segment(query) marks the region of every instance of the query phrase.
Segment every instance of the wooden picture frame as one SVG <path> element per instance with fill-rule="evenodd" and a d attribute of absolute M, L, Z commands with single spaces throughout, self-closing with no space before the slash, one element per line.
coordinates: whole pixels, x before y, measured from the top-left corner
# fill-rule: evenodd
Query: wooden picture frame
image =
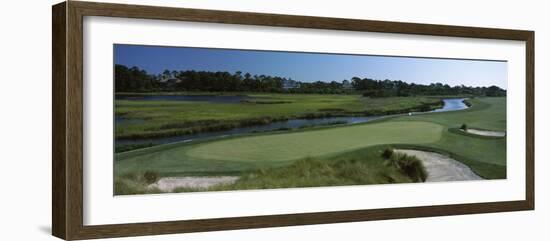
<path fill-rule="evenodd" d="M 68 240 L 179 233 L 301 225 L 422 217 L 529 210 L 534 210 L 534 35 L 532 31 L 452 26 L 318 17 L 190 9 L 87 2 L 68 1 L 53 6 L 52 24 L 53 28 L 52 55 L 53 106 L 52 193 L 52 232 L 54 236 Z M 83 224 L 83 49 L 83 16 L 98 16 L 217 23 L 270 26 L 391 33 L 524 41 L 526 45 L 525 53 L 526 67 L 526 157 L 525 200 L 482 203 L 409 207 L 275 215 L 143 223 L 88 226 Z"/>

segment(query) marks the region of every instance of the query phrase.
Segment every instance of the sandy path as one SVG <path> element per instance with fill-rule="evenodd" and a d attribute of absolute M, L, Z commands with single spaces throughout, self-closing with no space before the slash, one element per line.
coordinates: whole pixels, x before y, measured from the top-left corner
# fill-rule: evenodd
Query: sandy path
<path fill-rule="evenodd" d="M 484 180 L 474 173 L 470 168 L 463 164 L 447 156 L 432 152 L 427 152 L 425 151 L 396 149 L 395 151 L 409 155 L 415 156 L 422 161 L 426 169 L 428 176 L 426 182 L 458 181 L 475 180 Z"/>
<path fill-rule="evenodd" d="M 503 137 L 507 134 L 504 132 L 492 131 L 473 129 L 469 128 L 465 131 L 472 134 L 485 136 L 498 137 Z"/>
<path fill-rule="evenodd" d="M 153 188 L 157 188 L 161 190 L 166 192 L 170 192 L 177 188 L 182 188 L 205 189 L 216 185 L 223 184 L 231 184 L 235 182 L 239 177 L 233 176 L 224 176 L 204 177 L 169 177 L 163 178 L 148 187 Z"/>

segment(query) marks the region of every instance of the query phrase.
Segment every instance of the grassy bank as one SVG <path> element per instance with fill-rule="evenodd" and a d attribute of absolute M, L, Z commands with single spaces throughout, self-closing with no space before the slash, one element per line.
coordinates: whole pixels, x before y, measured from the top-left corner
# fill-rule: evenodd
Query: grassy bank
<path fill-rule="evenodd" d="M 116 125 L 115 132 L 116 139 L 134 139 L 157 138 L 225 130 L 242 127 L 267 124 L 273 122 L 299 118 L 313 118 L 343 116 L 358 116 L 391 114 L 430 110 L 441 106 L 441 99 L 426 97 L 416 97 L 364 98 L 358 95 L 342 95 L 278 94 L 248 94 L 252 98 L 239 103 L 221 103 L 186 101 L 154 101 L 132 100 L 115 100 L 115 114 L 129 120 L 143 120 L 136 123 L 120 123 Z"/>
<path fill-rule="evenodd" d="M 397 182 L 411 182 L 410 177 L 388 165 L 377 153 L 387 146 L 410 148 L 431 151 L 447 155 L 467 165 L 479 176 L 489 179 L 506 178 L 506 138 L 486 138 L 460 134 L 454 130 L 464 123 L 473 128 L 506 131 L 506 98 L 475 98 L 468 100 L 472 107 L 463 111 L 431 113 L 390 118 L 368 123 L 346 126 L 339 126 L 271 133 L 260 133 L 209 141 L 164 145 L 116 155 L 115 170 L 116 176 L 148 170 L 158 172 L 161 176 L 220 175 L 238 175 L 242 177 L 233 185 L 215 187 L 220 190 L 338 185 L 369 184 L 377 184 Z"/>
<path fill-rule="evenodd" d="M 117 173 L 133 172 L 143 170 L 151 170 L 170 175 L 200 175 L 204 173 L 224 175 L 228 173 L 252 170 L 267 167 L 277 167 L 287 165 L 296 160 L 312 157 L 321 157 L 350 151 L 366 147 L 390 143 L 429 143 L 437 141 L 441 137 L 442 127 L 436 124 L 425 122 L 409 122 L 405 124 L 392 122 L 382 122 L 378 123 L 354 125 L 350 126 L 278 133 L 252 135 L 248 137 L 232 138 L 193 144 L 176 144 L 165 146 L 152 147 L 147 150 L 118 154 L 115 169 Z"/>
<path fill-rule="evenodd" d="M 235 184 L 215 186 L 208 191 L 278 188 L 313 187 L 328 186 L 363 185 L 372 184 L 424 182 L 417 178 L 417 174 L 409 172 L 404 168 L 398 166 L 391 160 L 382 156 L 387 146 L 380 145 L 343 153 L 328 157 L 316 159 L 307 158 L 294 162 L 288 166 L 277 168 L 260 169 L 260 170 L 244 174 Z M 196 191 L 198 190 L 183 189 L 175 191 Z M 395 160 L 405 156 L 398 157 L 394 155 Z"/>
<path fill-rule="evenodd" d="M 218 185 L 206 189 L 176 188 L 173 192 L 218 191 L 275 188 L 315 187 L 322 186 L 363 185 L 370 184 L 424 182 L 417 177 L 426 173 L 419 174 L 415 171 L 411 172 L 410 168 L 400 167 L 397 163 L 415 158 L 409 156 L 404 159 L 398 159 L 405 156 L 392 155 L 393 158 L 383 156 L 384 151 L 389 146 L 381 145 L 356 150 L 322 158 L 307 158 L 296 161 L 286 166 L 261 168 L 257 170 L 246 171 L 241 173 L 241 177 L 233 184 Z M 115 188 L 120 195 L 144 193 L 161 193 L 160 189 L 147 189 L 148 183 L 145 179 L 143 173 L 131 172 L 119 176 L 115 181 Z"/>

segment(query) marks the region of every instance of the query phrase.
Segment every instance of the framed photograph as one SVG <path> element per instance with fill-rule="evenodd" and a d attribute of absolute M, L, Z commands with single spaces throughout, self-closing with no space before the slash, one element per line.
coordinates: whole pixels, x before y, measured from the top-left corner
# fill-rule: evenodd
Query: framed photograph
<path fill-rule="evenodd" d="M 527 210 L 534 210 L 534 32 L 530 31 L 317 17 L 68 1 L 53 6 L 53 219 L 53 235 L 68 240 L 254 228 Z"/>

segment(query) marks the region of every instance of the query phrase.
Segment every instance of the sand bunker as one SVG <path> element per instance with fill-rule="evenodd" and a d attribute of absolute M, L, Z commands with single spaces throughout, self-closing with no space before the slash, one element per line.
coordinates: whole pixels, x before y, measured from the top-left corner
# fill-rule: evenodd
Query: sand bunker
<path fill-rule="evenodd" d="M 505 132 L 493 131 L 481 130 L 468 128 L 466 131 L 468 133 L 474 134 L 477 135 L 495 137 L 503 137 L 507 134 Z M 460 130 L 463 131 L 465 130 Z"/>
<path fill-rule="evenodd" d="M 447 156 L 438 153 L 432 152 L 413 150 L 396 149 L 395 152 L 403 153 L 409 155 L 415 156 L 420 159 L 425 167 L 428 174 L 426 182 L 458 181 L 477 180 L 484 180 L 477 175 L 467 166 Z"/>
<path fill-rule="evenodd" d="M 157 188 L 165 192 L 171 192 L 177 188 L 205 189 L 216 185 L 225 184 L 231 184 L 235 182 L 239 177 L 233 176 L 214 176 L 210 177 L 169 177 L 163 178 L 148 187 L 153 188 Z"/>

